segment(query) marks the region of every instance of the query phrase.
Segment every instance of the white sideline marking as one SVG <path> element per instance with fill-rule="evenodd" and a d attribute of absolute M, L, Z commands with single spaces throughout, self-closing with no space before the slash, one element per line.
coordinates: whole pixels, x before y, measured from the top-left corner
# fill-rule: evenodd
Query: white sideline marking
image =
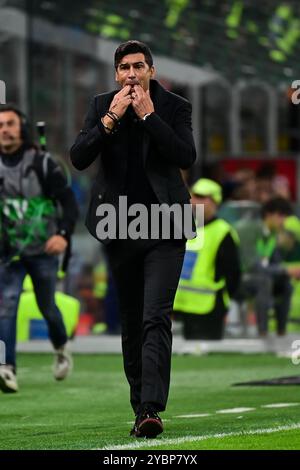
<path fill-rule="evenodd" d="M 274 403 L 276 404 L 272 404 L 262 405 L 261 408 L 282 408 L 295 406 L 299 406 L 299 403 Z"/>
<path fill-rule="evenodd" d="M 142 447 L 146 447 L 153 448 L 156 446 L 175 445 L 181 444 L 189 442 L 200 441 L 211 439 L 222 439 L 228 437 L 233 437 L 254 435 L 269 434 L 278 432 L 283 431 L 288 431 L 293 430 L 300 429 L 300 423 L 295 423 L 295 424 L 270 428 L 258 429 L 240 432 L 234 432 L 213 434 L 209 434 L 197 436 L 188 436 L 180 438 L 174 439 L 149 439 L 151 440 L 144 439 L 140 442 L 136 442 L 132 444 L 122 445 L 111 447 L 107 446 L 96 450 L 114 450 L 137 449 Z"/>
<path fill-rule="evenodd" d="M 219 410 L 215 411 L 215 413 L 222 414 L 238 413 L 242 413 L 251 411 L 256 410 L 256 408 L 244 407 L 241 407 L 237 408 Z M 199 418 L 212 416 L 212 414 L 210 413 L 203 413 L 201 414 L 191 414 L 177 415 L 172 417 L 172 419 L 181 418 L 179 419 Z M 274 403 L 276 404 L 272 404 L 262 405 L 259 407 L 263 408 L 283 408 L 288 407 L 297 406 L 300 404 L 298 403 Z M 130 425 L 134 423 L 131 421 L 126 423 Z M 164 422 L 170 420 L 168 419 L 164 419 Z M 238 417 L 242 419 L 242 416 Z"/>
<path fill-rule="evenodd" d="M 207 417 L 212 415 L 208 413 L 204 413 L 202 414 L 195 414 L 179 415 L 173 417 L 175 418 L 192 418 Z"/>
<path fill-rule="evenodd" d="M 240 408 L 225 409 L 221 410 L 217 410 L 216 413 L 222 414 L 229 413 L 239 413 L 251 411 L 255 410 L 255 408 L 240 407 Z"/>

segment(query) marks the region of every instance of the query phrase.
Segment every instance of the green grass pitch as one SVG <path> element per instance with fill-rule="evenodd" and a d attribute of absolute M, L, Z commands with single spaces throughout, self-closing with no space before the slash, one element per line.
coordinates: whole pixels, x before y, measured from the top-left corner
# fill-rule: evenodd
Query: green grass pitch
<path fill-rule="evenodd" d="M 47 354 L 20 354 L 18 364 L 18 375 L 20 390 L 18 394 L 0 394 L 0 449 L 66 449 L 159 449 L 184 450 L 220 449 L 300 449 L 300 386 L 246 387 L 232 387 L 231 383 L 293 375 L 300 375 L 300 366 L 293 365 L 290 359 L 278 358 L 272 355 L 213 354 L 206 356 L 174 356 L 172 363 L 172 377 L 168 408 L 161 416 L 165 421 L 165 432 L 155 440 L 139 440 L 128 436 L 133 416 L 129 403 L 129 392 L 123 371 L 121 355 L 76 355 L 74 359 L 75 367 L 72 375 L 65 382 L 54 382 L 51 370 L 52 356 Z"/>

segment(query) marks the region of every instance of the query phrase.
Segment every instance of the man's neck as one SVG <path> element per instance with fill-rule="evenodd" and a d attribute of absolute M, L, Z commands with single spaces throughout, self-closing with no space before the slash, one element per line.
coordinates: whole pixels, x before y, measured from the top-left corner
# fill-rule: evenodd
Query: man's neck
<path fill-rule="evenodd" d="M 6 157 L 12 156 L 18 153 L 19 153 L 23 146 L 23 144 L 22 144 L 17 147 L 9 148 L 4 148 L 0 147 L 0 153 L 4 156 L 8 156 Z"/>

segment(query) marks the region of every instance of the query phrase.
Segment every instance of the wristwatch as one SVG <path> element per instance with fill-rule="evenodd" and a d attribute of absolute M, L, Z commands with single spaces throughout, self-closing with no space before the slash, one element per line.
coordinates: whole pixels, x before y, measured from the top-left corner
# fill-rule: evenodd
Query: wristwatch
<path fill-rule="evenodd" d="M 147 113 L 143 116 L 142 120 L 144 121 L 153 113 Z"/>
<path fill-rule="evenodd" d="M 57 231 L 57 235 L 59 235 L 65 238 L 66 240 L 67 238 L 67 233 L 65 229 L 61 229 Z"/>

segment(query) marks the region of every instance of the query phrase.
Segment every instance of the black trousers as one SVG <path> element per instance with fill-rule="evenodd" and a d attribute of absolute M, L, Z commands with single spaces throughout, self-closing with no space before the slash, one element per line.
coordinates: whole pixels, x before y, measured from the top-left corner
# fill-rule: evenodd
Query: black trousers
<path fill-rule="evenodd" d="M 117 289 L 120 309 L 122 330 L 122 348 L 125 373 L 130 386 L 130 399 L 133 410 L 136 414 L 143 403 L 153 403 L 158 411 L 165 410 L 169 392 L 172 342 L 171 323 L 170 317 L 182 267 L 185 250 L 185 240 L 171 240 L 151 241 L 138 244 L 132 241 L 122 241 L 118 240 L 109 245 L 107 251 Z"/>

